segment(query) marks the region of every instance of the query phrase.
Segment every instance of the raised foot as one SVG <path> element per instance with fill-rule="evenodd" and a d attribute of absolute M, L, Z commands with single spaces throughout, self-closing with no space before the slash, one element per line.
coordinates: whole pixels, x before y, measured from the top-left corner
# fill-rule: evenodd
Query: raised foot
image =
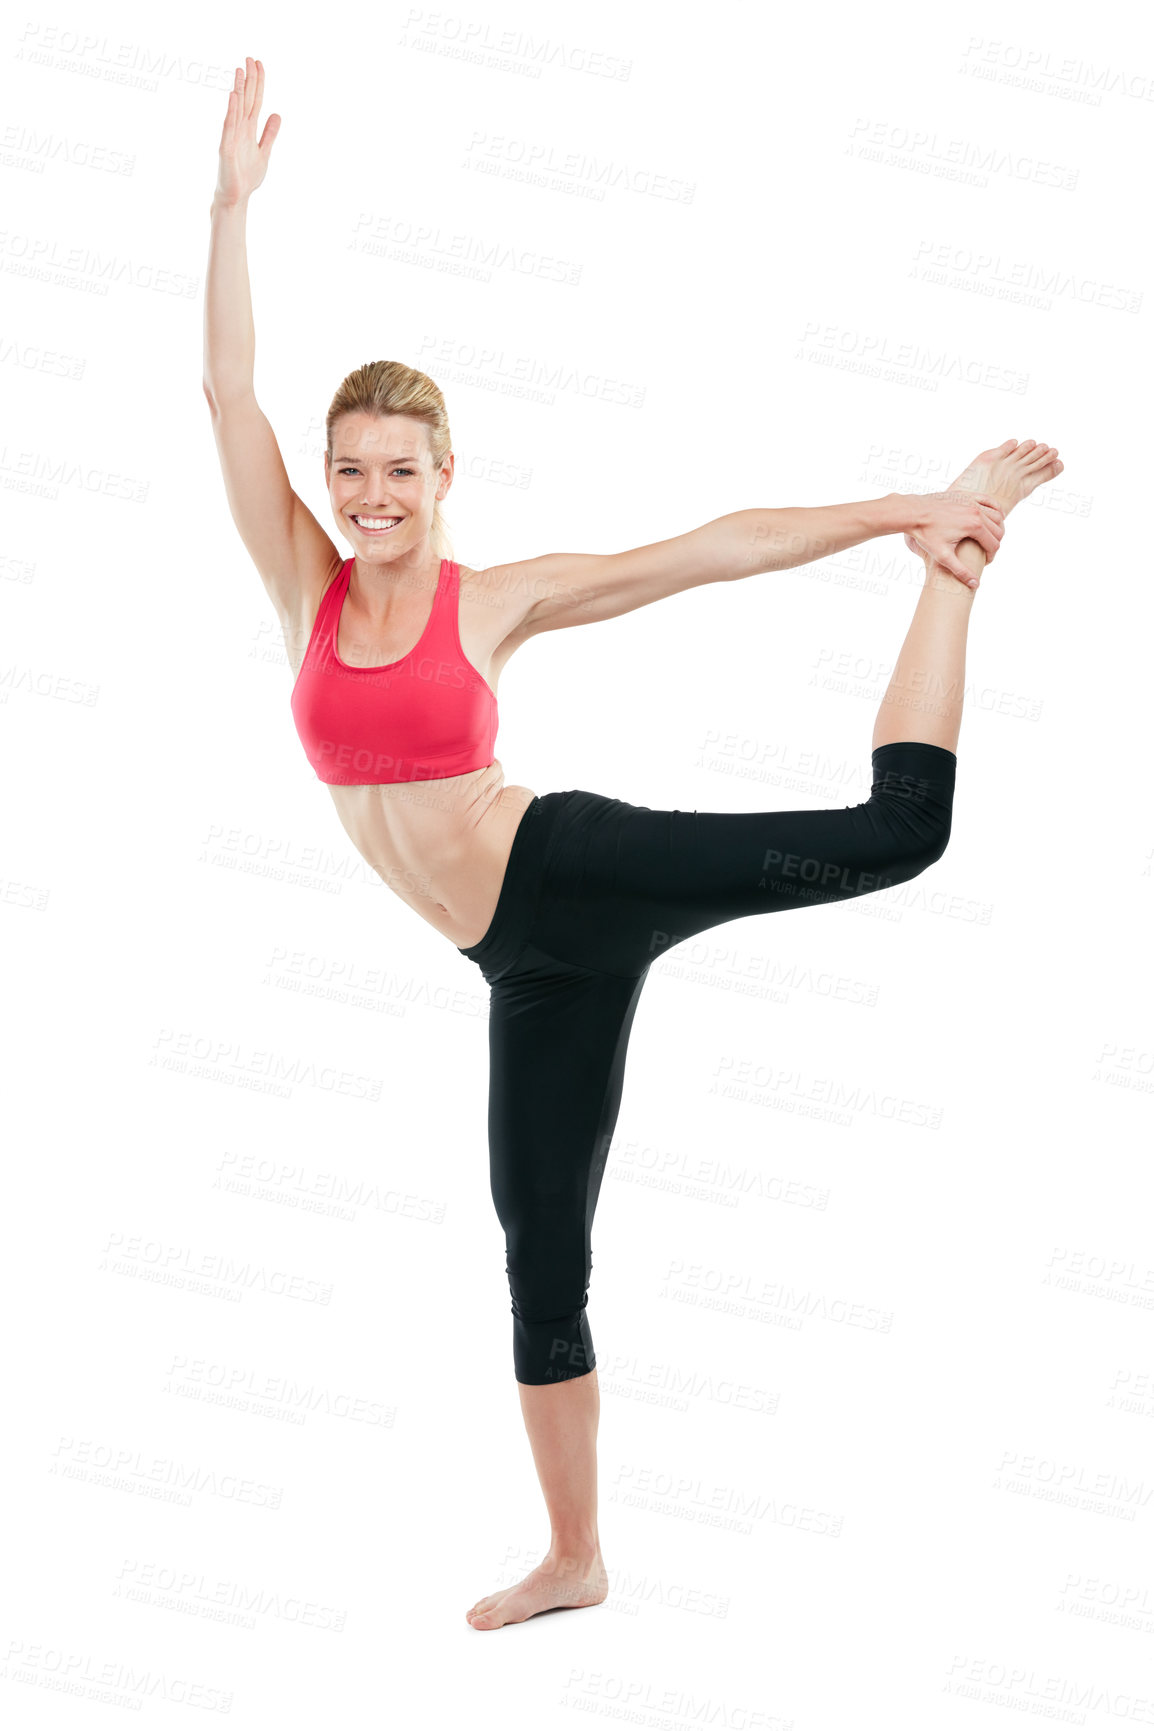
<path fill-rule="evenodd" d="M 1065 467 L 1058 458 L 1057 449 L 1033 440 L 1019 441 L 1009 439 L 996 448 L 980 453 L 945 491 L 992 494 L 1006 514 L 1040 485 L 1054 479 Z"/>
<path fill-rule="evenodd" d="M 600 1603 L 608 1596 L 608 1578 L 599 1549 L 592 1557 L 559 1557 L 550 1552 L 540 1565 L 515 1586 L 479 1600 L 466 1614 L 466 1619 L 474 1629 L 487 1630 L 522 1621 L 540 1612 L 560 1608 L 580 1608 Z"/>
<path fill-rule="evenodd" d="M 1000 507 L 1004 516 L 1039 486 L 1054 479 L 1064 468 L 1055 448 L 1032 440 L 1020 441 L 1008 439 L 999 446 L 979 454 L 945 490 L 945 495 L 959 493 L 980 495 Z M 929 559 L 908 532 L 903 538 L 909 550 Z M 973 578 L 970 587 L 977 587 L 978 579 Z"/>

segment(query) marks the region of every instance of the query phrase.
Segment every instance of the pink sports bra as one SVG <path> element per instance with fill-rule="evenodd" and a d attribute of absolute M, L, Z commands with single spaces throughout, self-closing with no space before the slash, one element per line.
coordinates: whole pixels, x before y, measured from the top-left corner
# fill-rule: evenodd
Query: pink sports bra
<path fill-rule="evenodd" d="M 291 698 L 291 710 L 299 737 L 319 779 L 329 785 L 369 785 L 441 779 L 491 765 L 498 724 L 498 702 L 491 688 L 464 656 L 458 630 L 459 565 L 443 558 L 429 621 L 416 646 L 401 661 L 360 668 L 343 662 L 336 649 L 340 614 L 350 582 L 353 562 L 351 557 L 323 596 Z"/>

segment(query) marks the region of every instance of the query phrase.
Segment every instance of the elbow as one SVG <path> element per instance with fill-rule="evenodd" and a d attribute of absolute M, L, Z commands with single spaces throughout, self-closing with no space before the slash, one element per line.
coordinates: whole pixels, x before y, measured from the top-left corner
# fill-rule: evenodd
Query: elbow
<path fill-rule="evenodd" d="M 729 535 L 723 577 L 728 580 L 740 579 L 764 573 L 775 568 L 778 560 L 775 544 L 776 531 L 771 520 L 773 513 L 762 509 L 751 508 L 731 513 L 728 519 Z"/>
<path fill-rule="evenodd" d="M 203 390 L 211 412 L 215 416 L 225 408 L 256 401 L 250 381 L 246 381 L 231 387 L 223 387 L 218 379 L 215 391 L 206 375 L 203 379 Z"/>

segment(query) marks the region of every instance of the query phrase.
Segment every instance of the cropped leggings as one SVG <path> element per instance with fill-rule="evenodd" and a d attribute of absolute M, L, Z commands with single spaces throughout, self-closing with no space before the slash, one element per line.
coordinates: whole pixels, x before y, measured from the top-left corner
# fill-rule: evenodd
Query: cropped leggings
<path fill-rule="evenodd" d="M 506 1269 L 512 1301 L 514 1370 L 518 1382 L 539 1386 L 590 1373 L 596 1362 L 587 1316 L 594 1211 L 621 1100 L 628 1038 L 650 964 L 683 940 L 730 920 L 860 896 L 908 881 L 941 857 L 950 835 L 956 754 L 932 744 L 902 741 L 874 749 L 870 799 L 839 809 L 737 813 L 654 810 L 578 789 L 535 796 L 517 827 L 493 919 L 481 942 L 459 952 L 477 964 L 490 988 L 488 1129 L 491 1193 L 506 1240 Z"/>

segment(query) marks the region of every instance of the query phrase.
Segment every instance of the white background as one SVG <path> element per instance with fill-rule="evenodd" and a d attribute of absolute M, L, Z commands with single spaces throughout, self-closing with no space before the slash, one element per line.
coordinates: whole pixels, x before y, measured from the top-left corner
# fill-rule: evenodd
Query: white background
<path fill-rule="evenodd" d="M 1040 1715 L 1096 1727 L 1153 1722 L 1154 1524 L 1149 965 L 1148 584 L 1149 177 L 1154 45 L 1120 7 L 516 6 L 319 8 L 294 31 L 273 5 L 19 9 L 5 28 L 0 715 L 6 780 L 1 903 L 7 1025 L 6 1326 L 4 1695 L 16 1725 L 180 1724 L 215 1710 L 242 1727 L 457 1723 L 566 1728 L 591 1715 L 647 1726 L 999 1727 Z M 282 131 L 248 221 L 260 398 L 298 492 L 327 527 L 322 421 L 339 379 L 366 360 L 393 357 L 432 373 L 446 393 L 459 469 L 447 516 L 462 564 L 643 545 L 749 506 L 825 503 L 942 488 L 976 451 L 1012 436 L 1058 444 L 1066 472 L 1016 513 L 974 604 L 952 842 L 929 873 L 877 897 L 723 926 L 654 965 L 635 1022 L 622 1108 L 595 1227 L 590 1316 L 602 1379 L 601 1536 L 612 1588 L 604 1606 L 481 1637 L 463 1612 L 537 1563 L 549 1534 L 515 1395 L 503 1240 L 487 1188 L 485 986 L 476 968 L 386 891 L 351 847 L 291 728 L 290 673 L 273 611 L 230 518 L 201 384 L 203 277 L 225 92 L 244 54 L 261 55 Z M 916 600 L 922 569 L 895 536 L 793 572 L 698 589 L 612 622 L 537 637 L 503 674 L 498 752 L 510 782 L 697 810 L 817 809 L 866 797 L 872 717 Z"/>

